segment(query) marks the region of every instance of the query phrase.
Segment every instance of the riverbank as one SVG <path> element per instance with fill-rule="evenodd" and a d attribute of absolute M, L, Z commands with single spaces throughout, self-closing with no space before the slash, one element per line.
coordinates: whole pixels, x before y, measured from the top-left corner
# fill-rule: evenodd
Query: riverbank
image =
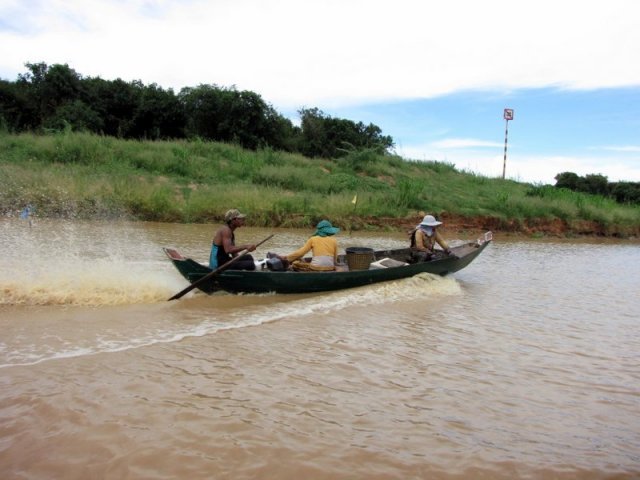
<path fill-rule="evenodd" d="M 351 153 L 341 159 L 319 159 L 270 150 L 249 151 L 233 145 L 198 141 L 129 141 L 88 134 L 67 132 L 43 136 L 0 133 L 0 215 L 15 216 L 28 206 L 41 218 L 108 219 L 114 218 L 175 223 L 219 223 L 229 208 L 238 208 L 250 216 L 249 225 L 291 228 L 310 228 L 324 217 L 346 230 L 382 231 L 411 228 L 426 212 L 435 215 L 453 230 L 489 230 L 529 236 L 569 237 L 587 235 L 617 238 L 640 237 L 640 206 L 617 204 L 613 199 L 556 188 L 550 185 L 534 185 L 458 171 L 449 163 L 434 161 L 408 161 L 396 156 L 382 156 L 368 151 Z"/>
<path fill-rule="evenodd" d="M 478 232 L 489 231 L 507 237 L 532 238 L 576 238 L 583 237 L 606 238 L 624 238 L 637 241 L 640 237 L 638 232 L 625 235 L 609 234 L 599 223 L 592 221 L 585 221 L 575 222 L 571 224 L 560 219 L 530 219 L 524 222 L 513 220 L 505 220 L 488 217 L 478 217 L 470 218 L 444 212 L 439 218 L 447 232 L 464 238 L 469 235 L 473 235 Z M 420 217 L 412 218 L 377 218 L 359 219 L 358 221 L 370 226 L 374 225 L 378 230 L 385 230 L 391 227 L 400 231 L 409 231 L 415 226 Z"/>

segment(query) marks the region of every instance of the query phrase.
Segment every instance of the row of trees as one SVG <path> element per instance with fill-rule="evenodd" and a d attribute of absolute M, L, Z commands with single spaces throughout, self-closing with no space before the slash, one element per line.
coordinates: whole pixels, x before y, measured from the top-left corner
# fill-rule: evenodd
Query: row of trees
<path fill-rule="evenodd" d="M 317 108 L 304 108 L 299 111 L 301 126 L 296 126 L 254 92 L 205 84 L 181 89 L 176 95 L 172 89 L 164 89 L 156 84 L 146 85 L 139 81 L 108 80 L 82 76 L 66 64 L 26 63 L 27 72 L 19 75 L 15 82 L 0 79 L 0 127 L 14 133 L 29 131 L 55 131 L 68 128 L 130 139 L 165 139 L 198 138 L 215 141 L 232 142 L 250 149 L 265 147 L 300 153 L 312 157 L 338 158 L 351 150 L 374 149 L 380 153 L 388 153 L 394 146 L 392 137 L 382 135 L 381 129 L 375 125 L 327 116 Z"/>
<path fill-rule="evenodd" d="M 607 177 L 600 174 L 588 174 L 583 177 L 571 172 L 564 172 L 555 176 L 556 183 L 555 187 L 560 188 L 566 188 L 574 191 L 605 196 L 613 198 L 619 203 L 640 204 L 640 182 L 609 182 Z"/>

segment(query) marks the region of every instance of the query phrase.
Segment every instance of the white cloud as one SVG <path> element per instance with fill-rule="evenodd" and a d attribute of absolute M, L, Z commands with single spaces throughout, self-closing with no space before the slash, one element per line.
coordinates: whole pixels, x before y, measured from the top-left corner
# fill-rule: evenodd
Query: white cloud
<path fill-rule="evenodd" d="M 30 34 L 24 36 L 8 28 L 0 32 L 0 75 L 23 73 L 23 62 L 67 63 L 84 75 L 141 80 L 177 89 L 202 83 L 213 83 L 256 91 L 277 107 L 327 106 L 384 99 L 431 97 L 463 89 L 532 87 L 553 85 L 580 88 L 640 85 L 640 33 L 636 19 L 640 17 L 640 4 L 634 0 L 582 1 L 577 12 L 575 3 L 546 0 L 524 3 L 507 0 L 460 0 L 453 2 L 414 0 L 325 0 L 321 1 L 277 0 L 156 1 L 52 0 L 45 2 L 29 2 L 26 7 L 13 0 L 0 7 L 0 17 L 25 9 L 13 26 L 24 20 Z"/>
<path fill-rule="evenodd" d="M 583 156 L 559 155 L 520 154 L 507 156 L 505 177 L 518 181 L 532 183 L 555 184 L 555 175 L 564 172 L 573 172 L 581 176 L 589 174 L 601 174 L 607 176 L 609 181 L 631 181 L 640 182 L 640 159 L 625 160 L 618 158 L 604 158 L 600 156 L 587 157 Z M 426 145 L 410 145 L 397 148 L 396 153 L 404 158 L 425 161 L 439 161 L 453 164 L 458 170 L 478 174 L 492 178 L 502 177 L 504 158 L 504 154 L 501 149 L 497 148 L 492 152 L 485 149 L 455 148 L 435 148 L 433 144 Z"/>
<path fill-rule="evenodd" d="M 527 156 L 527 157 L 507 159 L 507 176 L 517 179 L 519 175 L 526 181 L 539 181 L 543 183 L 555 183 L 554 177 L 559 173 L 566 172 L 573 172 L 581 176 L 592 174 L 601 174 L 607 177 L 610 182 L 623 181 L 631 181 L 640 182 L 640 161 L 624 161 L 620 159 L 604 159 L 600 157 L 548 156 Z"/>
<path fill-rule="evenodd" d="M 452 138 L 450 139 L 445 139 L 431 143 L 431 146 L 438 149 L 447 148 L 464 148 L 487 147 L 499 147 L 505 144 L 501 143 L 476 139 L 464 139 Z"/>
<path fill-rule="evenodd" d="M 609 146 L 597 147 L 593 147 L 593 149 L 597 149 L 618 152 L 630 152 L 634 153 L 636 152 L 640 152 L 640 146 L 628 145 L 623 145 L 621 146 Z"/>

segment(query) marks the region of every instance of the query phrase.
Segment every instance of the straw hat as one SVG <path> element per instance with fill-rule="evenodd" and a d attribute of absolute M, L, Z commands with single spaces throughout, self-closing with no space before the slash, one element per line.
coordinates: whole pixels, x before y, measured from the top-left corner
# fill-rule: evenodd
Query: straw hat
<path fill-rule="evenodd" d="M 442 224 L 442 222 L 436 220 L 434 216 L 430 215 L 425 215 L 420 225 L 421 226 L 434 227 L 438 226 Z"/>
<path fill-rule="evenodd" d="M 225 218 L 225 223 L 228 223 L 237 218 L 241 219 L 246 217 L 246 215 L 242 214 L 239 210 L 235 209 L 232 209 L 227 211 L 224 218 Z"/>

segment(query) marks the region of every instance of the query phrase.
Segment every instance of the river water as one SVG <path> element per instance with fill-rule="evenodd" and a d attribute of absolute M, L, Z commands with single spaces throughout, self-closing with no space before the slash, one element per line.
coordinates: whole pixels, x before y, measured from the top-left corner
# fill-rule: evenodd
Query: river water
<path fill-rule="evenodd" d="M 215 226 L 142 223 L 27 221 L 0 218 L 0 478 L 5 479 L 439 479 L 486 478 L 624 479 L 640 478 L 640 244 L 631 242 L 519 241 L 498 238 L 466 269 L 444 278 L 423 275 L 401 281 L 320 295 L 188 295 L 172 303 L 165 300 L 187 285 L 162 254 L 161 246 L 171 246 L 204 262 Z M 268 250 L 286 253 L 299 246 L 311 231 L 242 228 L 236 232 L 239 243 L 254 242 L 276 233 L 254 256 L 262 259 Z M 347 246 L 393 247 L 406 245 L 406 235 L 342 233 L 337 237 L 343 250 Z"/>

